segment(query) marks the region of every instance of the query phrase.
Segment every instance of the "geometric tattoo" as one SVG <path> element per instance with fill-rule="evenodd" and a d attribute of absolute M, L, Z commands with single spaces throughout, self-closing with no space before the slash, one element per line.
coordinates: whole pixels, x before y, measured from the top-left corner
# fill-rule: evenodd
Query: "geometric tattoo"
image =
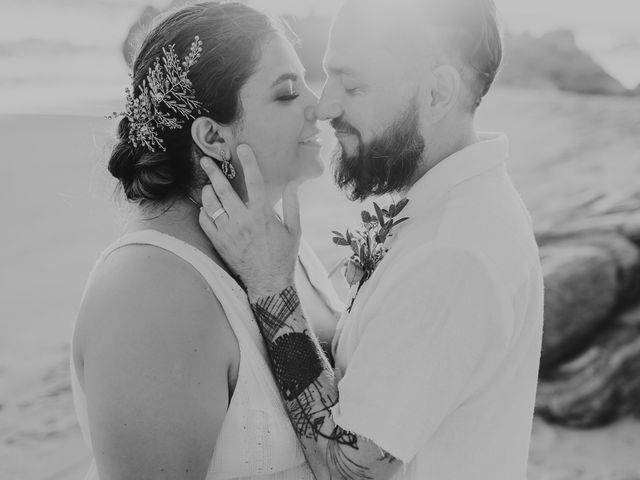
<path fill-rule="evenodd" d="M 274 374 L 285 400 L 290 401 L 295 399 L 302 393 L 321 375 L 323 368 L 321 361 L 315 356 L 315 345 L 307 333 L 290 332 L 278 337 L 273 343 L 271 350 L 271 358 L 273 365 Z"/>
<path fill-rule="evenodd" d="M 289 287 L 278 295 L 263 299 L 258 303 L 252 305 L 255 317 L 264 336 L 271 340 L 273 340 L 277 334 L 283 327 L 288 319 L 300 308 L 300 301 L 295 289 Z"/>
<path fill-rule="evenodd" d="M 373 480 L 371 468 L 354 461 L 354 451 L 360 450 L 358 436 L 335 425 L 331 417 L 331 410 L 338 402 L 338 393 L 333 371 L 314 334 L 310 331 L 300 305 L 299 298 L 294 286 L 290 286 L 278 294 L 260 298 L 251 305 L 258 325 L 267 347 L 275 380 L 283 398 L 292 425 L 304 448 L 311 442 L 317 442 L 322 439 L 327 441 L 323 460 L 333 468 L 340 478 L 351 480 Z M 397 459 L 385 452 L 373 459 L 380 465 L 394 463 Z"/>

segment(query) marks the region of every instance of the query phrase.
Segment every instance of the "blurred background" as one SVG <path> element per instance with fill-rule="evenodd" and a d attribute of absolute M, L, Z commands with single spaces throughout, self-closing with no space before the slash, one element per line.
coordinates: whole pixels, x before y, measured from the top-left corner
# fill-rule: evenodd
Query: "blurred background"
<path fill-rule="evenodd" d="M 496 0 L 505 26 L 505 63 L 496 85 L 479 109 L 478 129 L 504 131 L 511 140 L 510 172 L 534 218 L 547 285 L 544 347 L 530 458 L 529 480 L 640 479 L 640 249 L 640 3 L 636 0 Z M 129 65 L 136 44 L 159 11 L 185 2 L 162 0 L 0 0 L 0 145 L 2 149 L 0 201 L 4 231 L 0 257 L 0 479 L 81 479 L 89 461 L 74 415 L 68 375 L 69 338 L 86 277 L 99 252 L 126 227 L 127 206 L 118 199 L 105 168 L 115 123 L 103 117 L 123 108 Z M 348 252 L 331 244 L 330 231 L 356 225 L 362 205 L 350 203 L 332 184 L 329 167 L 324 177 L 305 184 L 301 194 L 304 233 L 328 269 Z M 252 5 L 285 16 L 302 40 L 299 52 L 309 73 L 308 81 L 319 94 L 322 84 L 321 60 L 332 15 L 340 4 L 338 0 L 251 0 Z M 325 158 L 329 158 L 335 142 L 327 126 L 323 126 Z M 342 294 L 344 285 L 338 275 L 333 282 Z"/>

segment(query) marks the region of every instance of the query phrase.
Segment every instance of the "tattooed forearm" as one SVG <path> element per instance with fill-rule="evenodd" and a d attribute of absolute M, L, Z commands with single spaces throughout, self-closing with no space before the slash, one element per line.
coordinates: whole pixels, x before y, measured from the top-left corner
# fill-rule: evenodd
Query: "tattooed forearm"
<path fill-rule="evenodd" d="M 288 287 L 279 294 L 267 297 L 263 297 L 252 303 L 252 308 L 256 319 L 263 335 L 268 344 L 274 340 L 277 335 L 281 334 L 287 322 L 291 317 L 296 315 L 301 309 L 299 298 L 294 287 Z"/>
<path fill-rule="evenodd" d="M 338 393 L 333 370 L 303 314 L 295 287 L 289 287 L 277 295 L 260 298 L 251 303 L 255 317 L 267 346 L 275 379 L 283 398 L 294 429 L 301 441 L 309 462 L 317 478 L 328 478 L 355 480 L 370 480 L 389 477 L 394 472 L 396 460 L 373 443 L 341 428 L 334 423 L 331 414 L 331 408 L 338 403 Z"/>

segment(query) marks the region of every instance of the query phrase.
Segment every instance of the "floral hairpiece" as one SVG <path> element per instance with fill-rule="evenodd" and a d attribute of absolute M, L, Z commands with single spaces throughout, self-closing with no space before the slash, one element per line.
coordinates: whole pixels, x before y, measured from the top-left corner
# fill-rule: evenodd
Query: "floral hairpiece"
<path fill-rule="evenodd" d="M 202 51 L 202 41 L 195 35 L 195 40 L 191 45 L 189 52 L 181 63 L 174 50 L 175 43 L 163 49 L 163 54 L 162 62 L 157 59 L 138 89 L 138 95 L 134 97 L 134 93 L 130 88 L 125 89 L 126 97 L 125 111 L 120 113 L 115 112 L 111 118 L 121 116 L 126 116 L 130 120 L 129 133 L 129 141 L 134 146 L 144 145 L 149 151 L 154 152 L 158 149 L 166 151 L 163 141 L 160 135 L 161 129 L 180 129 L 183 125 L 183 119 L 195 119 L 195 115 L 207 111 L 195 97 L 195 93 L 188 75 L 190 68 L 197 63 Z"/>

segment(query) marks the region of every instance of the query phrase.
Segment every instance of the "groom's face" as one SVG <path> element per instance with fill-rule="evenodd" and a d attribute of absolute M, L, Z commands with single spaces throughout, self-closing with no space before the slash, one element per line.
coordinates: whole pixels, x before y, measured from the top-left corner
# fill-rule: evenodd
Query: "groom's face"
<path fill-rule="evenodd" d="M 410 50 L 402 48 L 402 42 L 387 37 L 375 23 L 381 19 L 371 17 L 375 12 L 360 8 L 361 2 L 347 2 L 334 22 L 324 62 L 327 78 L 317 109 L 320 120 L 330 120 L 339 143 L 335 156 L 334 171 L 338 185 L 348 190 L 353 199 L 364 199 L 370 196 L 401 190 L 411 184 L 424 152 L 425 141 L 421 132 L 421 108 L 419 76 L 416 59 L 411 57 Z"/>

